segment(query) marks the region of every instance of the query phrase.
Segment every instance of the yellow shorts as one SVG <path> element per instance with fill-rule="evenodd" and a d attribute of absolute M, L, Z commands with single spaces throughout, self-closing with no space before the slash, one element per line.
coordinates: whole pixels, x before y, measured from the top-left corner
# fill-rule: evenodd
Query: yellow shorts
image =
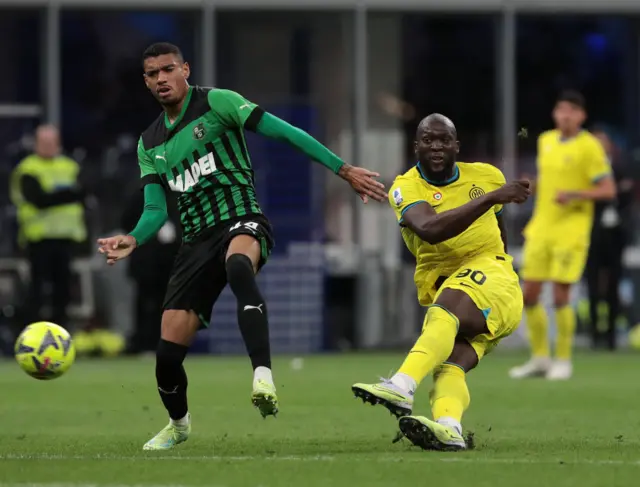
<path fill-rule="evenodd" d="M 521 322 L 523 310 L 523 297 L 518 276 L 514 270 L 511 256 L 506 256 L 485 255 L 476 257 L 470 260 L 462 267 L 443 282 L 434 299 L 434 303 L 445 288 L 460 290 L 468 295 L 485 316 L 489 332 L 468 340 L 476 352 L 479 360 L 494 349 L 501 340 L 515 331 Z"/>
<path fill-rule="evenodd" d="M 553 282 L 572 284 L 578 282 L 581 278 L 585 268 L 588 255 L 589 245 L 582 242 L 572 242 L 568 240 L 562 241 L 558 236 L 552 239 L 540 238 L 526 238 L 523 250 L 523 261 L 521 269 L 521 275 L 524 280 L 532 281 Z"/>

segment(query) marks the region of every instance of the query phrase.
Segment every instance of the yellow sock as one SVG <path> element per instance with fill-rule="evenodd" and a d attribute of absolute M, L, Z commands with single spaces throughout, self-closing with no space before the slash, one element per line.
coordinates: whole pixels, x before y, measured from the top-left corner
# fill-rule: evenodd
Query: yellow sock
<path fill-rule="evenodd" d="M 525 308 L 527 323 L 528 334 L 533 357 L 549 357 L 550 353 L 548 333 L 548 321 L 546 312 L 544 308 L 541 304 L 537 304 L 537 305 Z"/>
<path fill-rule="evenodd" d="M 459 325 L 458 319 L 446 309 L 436 305 L 431 305 L 426 314 L 421 335 L 416 342 L 398 372 L 407 375 L 416 381 L 417 385 L 437 366 L 444 362 L 452 352 Z"/>
<path fill-rule="evenodd" d="M 470 396 L 466 381 L 466 375 L 464 370 L 459 366 L 447 363 L 436 368 L 434 375 L 434 386 L 430 394 L 430 402 L 434 421 L 444 417 L 453 419 L 460 423 L 463 415 L 470 403 Z"/>
<path fill-rule="evenodd" d="M 576 319 L 574 311 L 570 305 L 567 305 L 557 309 L 555 314 L 556 318 L 557 335 L 556 342 L 556 358 L 562 360 L 570 360 L 572 355 L 573 342 L 576 326 Z"/>

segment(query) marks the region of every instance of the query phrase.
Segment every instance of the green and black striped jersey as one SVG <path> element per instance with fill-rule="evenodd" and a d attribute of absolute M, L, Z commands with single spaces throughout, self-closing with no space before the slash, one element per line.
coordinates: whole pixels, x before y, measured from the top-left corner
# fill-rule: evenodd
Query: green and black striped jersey
<path fill-rule="evenodd" d="M 262 213 L 257 200 L 254 184 L 254 175 L 244 136 L 243 129 L 255 131 L 264 113 L 262 109 L 233 91 L 198 87 L 190 87 L 182 112 L 172 124 L 164 113 L 142 134 L 138 146 L 138 159 L 141 170 L 141 180 L 143 185 L 155 183 L 162 184 L 168 190 L 178 193 L 178 206 L 185 241 L 191 241 L 204 230 L 235 217 Z"/>

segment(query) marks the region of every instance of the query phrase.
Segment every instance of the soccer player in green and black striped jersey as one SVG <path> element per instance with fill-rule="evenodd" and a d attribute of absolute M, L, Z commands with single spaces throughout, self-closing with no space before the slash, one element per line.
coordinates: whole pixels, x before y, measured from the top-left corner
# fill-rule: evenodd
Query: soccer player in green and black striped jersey
<path fill-rule="evenodd" d="M 382 184 L 374 179 L 379 175 L 365 169 L 350 166 L 305 132 L 272 115 L 233 91 L 189 86 L 190 69 L 176 45 L 160 43 L 149 47 L 143 54 L 144 78 L 147 87 L 163 107 L 163 113 L 143 132 L 138 145 L 138 156 L 145 199 L 144 211 L 137 225 L 129 234 L 99 239 L 100 251 L 111 265 L 124 258 L 158 232 L 167 219 L 165 190 L 177 193 L 184 240 L 176 258 L 166 293 L 156 363 L 156 377 L 161 398 L 170 416 L 170 424 L 143 446 L 148 450 L 166 450 L 186 440 L 192 430 L 187 404 L 187 379 L 183 365 L 188 348 L 199 326 L 208 326 L 213 305 L 228 282 L 237 299 L 239 325 L 254 371 L 252 402 L 264 416 L 277 414 L 278 406 L 272 375 L 266 304 L 256 284 L 255 275 L 268 258 L 273 242 L 271 227 L 259 205 L 254 185 L 253 171 L 243 131 L 249 130 L 290 144 L 346 180 L 365 202 L 370 198 L 384 202 L 387 196 Z"/>

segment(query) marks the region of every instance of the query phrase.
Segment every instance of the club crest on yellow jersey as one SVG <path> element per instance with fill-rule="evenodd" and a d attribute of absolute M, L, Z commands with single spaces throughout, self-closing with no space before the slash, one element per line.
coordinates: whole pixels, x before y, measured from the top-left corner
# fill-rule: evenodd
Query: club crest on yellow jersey
<path fill-rule="evenodd" d="M 474 184 L 470 190 L 469 193 L 469 198 L 473 200 L 478 198 L 486 194 L 484 190 Z"/>

